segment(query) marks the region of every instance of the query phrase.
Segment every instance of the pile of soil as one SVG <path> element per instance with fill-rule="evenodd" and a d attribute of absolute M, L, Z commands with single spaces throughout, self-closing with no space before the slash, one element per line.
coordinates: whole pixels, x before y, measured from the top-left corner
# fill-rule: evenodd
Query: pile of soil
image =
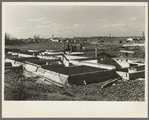
<path fill-rule="evenodd" d="M 54 101 L 53 100 L 82 101 L 144 101 L 145 99 L 145 81 L 135 80 L 124 81 L 120 80 L 116 84 L 111 86 L 107 86 L 107 87 L 102 89 L 101 86 L 104 83 L 96 83 L 85 85 L 78 85 L 59 87 L 55 85 L 48 85 L 36 83 L 37 78 L 25 78 L 22 74 L 23 70 L 5 70 L 4 89 L 4 100 L 50 100 Z"/>

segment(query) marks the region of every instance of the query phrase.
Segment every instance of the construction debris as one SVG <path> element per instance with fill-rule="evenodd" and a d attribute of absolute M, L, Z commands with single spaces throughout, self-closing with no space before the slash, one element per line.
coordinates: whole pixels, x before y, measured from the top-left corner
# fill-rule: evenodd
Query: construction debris
<path fill-rule="evenodd" d="M 120 78 L 115 78 L 117 79 L 112 79 L 105 81 L 101 87 L 101 88 L 105 88 L 106 87 L 110 84 L 115 84 L 116 81 L 120 80 Z"/>

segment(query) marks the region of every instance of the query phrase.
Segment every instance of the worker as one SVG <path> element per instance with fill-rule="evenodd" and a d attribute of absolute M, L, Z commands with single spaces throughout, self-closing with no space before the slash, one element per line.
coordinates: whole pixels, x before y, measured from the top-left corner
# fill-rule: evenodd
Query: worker
<path fill-rule="evenodd" d="M 128 53 L 126 52 L 125 56 L 126 54 L 126 57 L 128 57 Z"/>
<path fill-rule="evenodd" d="M 77 50 L 77 46 L 75 44 L 74 46 L 74 52 L 78 51 Z"/>
<path fill-rule="evenodd" d="M 82 51 L 82 44 L 80 44 L 80 51 Z"/>
<path fill-rule="evenodd" d="M 70 52 L 74 52 L 73 45 L 71 45 L 71 49 Z"/>
<path fill-rule="evenodd" d="M 66 54 L 65 50 L 66 51 L 65 46 L 64 45 L 63 48 L 63 53 Z"/>
<path fill-rule="evenodd" d="M 66 51 L 70 51 L 70 47 L 68 43 L 66 50 Z"/>
<path fill-rule="evenodd" d="M 63 51 L 65 51 L 65 45 L 63 45 L 62 48 Z"/>

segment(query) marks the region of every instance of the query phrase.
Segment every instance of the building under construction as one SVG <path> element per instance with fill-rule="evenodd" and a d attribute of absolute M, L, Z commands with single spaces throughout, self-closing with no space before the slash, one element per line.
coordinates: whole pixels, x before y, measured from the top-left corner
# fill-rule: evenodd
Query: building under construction
<path fill-rule="evenodd" d="M 40 80 L 47 84 L 55 84 L 59 86 L 70 85 L 74 84 L 77 85 L 82 85 L 94 83 L 98 82 L 102 82 L 109 81 L 113 82 L 114 79 L 117 80 L 117 78 L 121 78 L 125 80 L 127 80 L 138 77 L 145 77 L 145 65 L 142 63 L 137 62 L 139 61 L 134 61 L 123 59 L 116 58 L 111 58 L 116 64 L 120 66 L 118 70 L 116 65 L 104 64 L 98 61 L 97 57 L 93 58 L 85 57 L 83 52 L 65 52 L 67 53 L 44 50 L 33 50 L 23 51 L 15 49 L 6 49 L 5 52 L 5 69 L 23 69 L 25 75 L 28 77 L 39 76 Z M 104 60 L 106 59 L 101 59 Z"/>

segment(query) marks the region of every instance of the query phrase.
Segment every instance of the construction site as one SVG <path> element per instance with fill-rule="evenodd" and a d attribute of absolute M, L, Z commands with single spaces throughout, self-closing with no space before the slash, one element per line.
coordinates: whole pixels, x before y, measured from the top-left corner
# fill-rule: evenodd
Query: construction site
<path fill-rule="evenodd" d="M 4 73 L 3 88 L 5 101 L 15 101 L 19 100 L 28 101 L 32 100 L 35 101 L 41 100 L 54 101 L 145 101 L 145 91 L 147 79 L 147 65 L 148 67 L 147 59 L 148 46 L 147 9 L 148 7 L 146 3 L 135 5 L 126 5 L 117 4 L 115 5 L 110 3 L 106 4 L 96 3 L 90 4 L 86 2 L 82 3 L 77 2 L 70 4 L 66 2 L 57 4 L 53 2 L 36 3 L 6 3 L 3 4 L 2 28 L 3 27 L 2 35 L 3 59 Z"/>
<path fill-rule="evenodd" d="M 49 41 L 47 42 L 33 43 L 29 44 L 13 45 L 6 45 L 5 52 L 5 95 L 5 100 L 76 100 L 101 101 L 99 100 L 108 101 L 144 101 L 145 99 L 145 47 L 141 45 L 145 43 L 139 43 L 141 46 L 136 45 L 132 42 L 130 46 L 125 46 L 125 44 L 95 44 L 86 43 L 82 44 L 83 48 L 77 47 L 77 50 L 68 50 L 68 45 L 80 45 L 77 43 L 57 43 Z"/>

